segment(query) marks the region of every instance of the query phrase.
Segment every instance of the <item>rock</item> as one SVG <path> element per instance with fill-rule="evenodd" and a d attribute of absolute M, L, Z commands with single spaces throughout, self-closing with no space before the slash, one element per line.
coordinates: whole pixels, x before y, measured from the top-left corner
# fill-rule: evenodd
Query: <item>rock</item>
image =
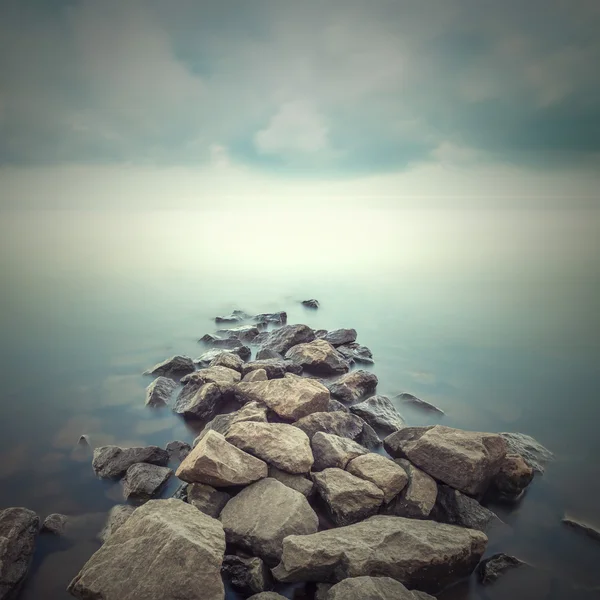
<path fill-rule="evenodd" d="M 318 518 L 303 495 L 272 478 L 268 478 L 248 486 L 228 502 L 221 514 L 221 521 L 225 531 L 227 542 L 240 547 L 263 559 L 270 566 L 276 565 L 281 556 L 283 539 L 291 535 L 305 535 L 316 532 L 318 527 Z"/>
<path fill-rule="evenodd" d="M 331 345 L 335 346 L 339 346 L 355 342 L 357 335 L 356 329 L 337 329 L 327 332 L 322 338 L 331 344 Z"/>
<path fill-rule="evenodd" d="M 245 451 L 284 471 L 294 474 L 300 474 L 309 472 L 314 462 L 309 438 L 303 431 L 291 425 L 276 423 L 240 422 L 231 426 L 226 437 L 227 441 Z"/>
<path fill-rule="evenodd" d="M 308 498 L 311 494 L 313 490 L 314 484 L 312 481 L 305 476 L 300 474 L 293 474 L 283 471 L 272 465 L 269 465 L 268 477 L 274 478 L 289 487 L 301 493 Z"/>
<path fill-rule="evenodd" d="M 350 407 L 350 411 L 359 416 L 375 429 L 379 429 L 389 434 L 399 430 L 405 426 L 405 422 L 402 416 L 398 412 L 395 407 L 387 396 L 380 395 L 376 395 Z"/>
<path fill-rule="evenodd" d="M 269 358 L 265 359 L 257 360 L 243 364 L 242 373 L 245 377 L 250 372 L 258 369 L 262 369 L 266 371 L 268 379 L 272 379 L 283 378 L 288 371 L 288 367 L 290 363 L 285 362 L 283 359 Z"/>
<path fill-rule="evenodd" d="M 191 447 L 188 443 L 180 441 L 172 441 L 167 444 L 166 449 L 169 455 L 170 459 L 174 460 L 173 459 L 181 461 L 185 459 L 190 452 L 191 451 Z"/>
<path fill-rule="evenodd" d="M 245 595 L 261 592 L 271 587 L 272 582 L 270 572 L 263 561 L 259 558 L 254 557 L 246 558 L 234 555 L 226 555 L 223 562 L 222 569 L 223 575 L 231 582 L 232 586 Z"/>
<path fill-rule="evenodd" d="M 333 586 L 332 584 L 322 583 L 316 583 L 316 590 L 314 600 L 327 600 L 327 596 L 330 590 Z"/>
<path fill-rule="evenodd" d="M 596 528 L 591 525 L 573 517 L 567 514 L 562 520 L 563 523 L 568 526 L 581 532 L 589 537 L 598 541 L 600 541 L 600 528 Z"/>
<path fill-rule="evenodd" d="M 300 366 L 308 372 L 325 375 L 330 375 L 348 372 L 349 368 L 348 364 L 334 348 L 331 344 L 324 340 L 317 339 L 311 342 L 295 345 L 285 354 L 285 358 Z"/>
<path fill-rule="evenodd" d="M 204 483 L 216 487 L 226 487 L 236 485 L 246 485 L 267 476 L 267 464 L 239 449 L 228 442 L 222 434 L 209 430 L 179 467 L 176 473 L 177 477 L 189 483 Z"/>
<path fill-rule="evenodd" d="M 233 328 L 227 329 L 222 329 L 217 332 L 217 334 L 227 336 L 225 337 L 231 338 L 232 337 L 244 342 L 250 343 L 260 332 L 258 327 L 254 325 L 244 325 Z"/>
<path fill-rule="evenodd" d="M 236 423 L 249 421 L 267 423 L 267 406 L 256 402 L 249 402 L 238 410 L 230 413 L 217 415 L 214 419 L 207 423 L 202 431 L 194 441 L 194 447 L 204 436 L 208 431 L 213 430 L 225 436 L 229 431 L 232 425 Z"/>
<path fill-rule="evenodd" d="M 520 567 L 526 564 L 518 558 L 502 553 L 498 553 L 482 561 L 477 568 L 477 574 L 480 581 L 483 585 L 488 585 L 494 582 L 507 571 Z"/>
<path fill-rule="evenodd" d="M 305 581 L 339 581 L 349 577 L 368 575 L 389 576 L 410 588 L 416 587 L 422 590 L 435 591 L 469 575 L 473 571 L 484 551 L 487 543 L 487 536 L 479 531 L 424 520 L 408 519 L 400 517 L 377 515 L 357 524 L 323 531 L 309 535 L 291 535 L 284 540 L 281 563 L 272 571 L 277 579 L 284 582 Z"/>
<path fill-rule="evenodd" d="M 108 540 L 110 536 L 116 532 L 131 516 L 136 508 L 130 505 L 121 504 L 113 507 L 109 512 L 105 525 L 98 535 L 99 540 L 104 543 Z"/>
<path fill-rule="evenodd" d="M 281 379 L 276 379 L 260 382 L 238 384 L 235 393 L 237 398 L 243 402 L 254 401 L 264 404 L 282 418 L 292 420 L 300 419 L 312 413 L 325 410 L 329 401 L 329 391 L 323 385 L 316 381 L 298 377 L 286 377 Z"/>
<path fill-rule="evenodd" d="M 415 600 L 414 594 L 398 581 L 389 577 L 373 577 L 364 576 L 360 577 L 348 578 L 331 587 L 327 596 L 327 600 Z"/>
<path fill-rule="evenodd" d="M 98 539 L 98 532 L 106 520 L 106 513 L 92 513 L 76 515 L 67 515 L 54 513 L 47 516 L 42 525 L 41 532 L 45 534 L 50 534 L 67 538 L 71 540 L 78 541 L 86 540 L 90 541 Z"/>
<path fill-rule="evenodd" d="M 81 435 L 76 445 L 86 448 L 90 448 L 92 447 L 89 436 L 85 434 Z"/>
<path fill-rule="evenodd" d="M 244 361 L 237 355 L 233 353 L 227 352 L 223 352 L 216 356 L 210 363 L 210 367 L 215 367 L 220 366 L 228 368 L 237 371 L 241 373 L 242 367 Z"/>
<path fill-rule="evenodd" d="M 192 505 L 205 514 L 216 519 L 218 518 L 223 508 L 231 498 L 229 494 L 225 492 L 217 490 L 211 486 L 199 483 L 189 484 L 187 491 L 187 501 Z"/>
<path fill-rule="evenodd" d="M 213 418 L 223 400 L 223 394 L 219 385 L 215 383 L 208 383 L 197 387 L 194 383 L 189 383 L 182 390 L 174 404 L 173 411 L 186 417 L 191 417 L 204 420 Z"/>
<path fill-rule="evenodd" d="M 173 472 L 170 468 L 144 463 L 137 463 L 129 467 L 122 481 L 124 498 L 138 501 L 145 501 L 159 494 L 162 489 Z"/>
<path fill-rule="evenodd" d="M 348 472 L 377 486 L 384 494 L 384 502 L 389 502 L 404 489 L 408 482 L 408 477 L 404 469 L 388 458 L 378 454 L 370 453 L 356 457 L 349 462 L 346 468 Z"/>
<path fill-rule="evenodd" d="M 283 361 L 284 359 L 283 355 L 269 348 L 262 348 L 257 351 L 256 356 L 256 360 L 263 360 L 274 359 L 279 361 Z M 268 339 L 268 334 L 262 339 L 261 343 L 267 339 Z"/>
<path fill-rule="evenodd" d="M 181 382 L 186 387 L 193 385 L 198 387 L 208 383 L 214 383 L 225 388 L 241 382 L 241 372 L 224 366 L 212 366 L 207 368 L 201 369 L 183 378 Z"/>
<path fill-rule="evenodd" d="M 253 320 L 259 323 L 264 323 L 285 324 L 287 321 L 287 312 L 283 311 L 272 313 L 264 313 L 253 316 Z"/>
<path fill-rule="evenodd" d="M 198 343 L 204 344 L 210 346 L 215 349 L 232 351 L 242 347 L 243 343 L 238 338 L 232 337 L 228 337 L 224 338 L 216 335 L 206 334 L 198 340 Z"/>
<path fill-rule="evenodd" d="M 315 299 L 310 299 L 308 300 L 304 300 L 302 301 L 302 305 L 308 308 L 317 309 L 319 308 L 319 302 Z"/>
<path fill-rule="evenodd" d="M 469 495 L 477 495 L 483 493 L 498 472 L 506 454 L 506 443 L 502 437 L 497 434 L 473 432 L 437 425 L 432 427 L 406 427 L 384 439 L 384 446 L 388 453 L 394 457 L 407 459 L 433 477 Z"/>
<path fill-rule="evenodd" d="M 221 348 L 215 348 L 207 351 L 193 362 L 202 368 L 207 368 L 214 359 L 224 353 L 233 354 L 240 357 L 244 361 L 251 357 L 251 349 L 247 346 L 242 345 L 231 349 Z"/>
<path fill-rule="evenodd" d="M 397 399 L 404 403 L 409 404 L 416 407 L 428 412 L 433 412 L 441 415 L 445 414 L 443 410 L 421 399 L 420 399 L 409 393 L 404 392 L 396 396 Z"/>
<path fill-rule="evenodd" d="M 268 339 L 269 339 L 270 333 L 269 331 L 262 331 L 250 342 L 254 345 L 258 346 Z M 261 327 L 261 324 L 257 323 L 257 327 Z M 265 326 L 267 325 L 266 322 L 262 325 Z M 279 353 L 275 353 L 280 357 Z M 258 355 L 257 353 L 257 357 L 258 359 Z"/>
<path fill-rule="evenodd" d="M 195 365 L 191 358 L 184 356 L 177 355 L 157 364 L 144 374 L 157 376 L 176 377 L 180 377 L 195 371 Z"/>
<path fill-rule="evenodd" d="M 352 360 L 357 363 L 370 364 L 374 364 L 373 356 L 371 350 L 365 346 L 355 343 L 345 344 L 337 347 L 337 351 L 347 360 Z"/>
<path fill-rule="evenodd" d="M 66 529 L 67 523 L 69 517 L 62 514 L 55 513 L 48 515 L 42 524 L 41 528 L 41 532 L 46 533 L 44 532 L 50 533 L 56 535 L 62 535 Z"/>
<path fill-rule="evenodd" d="M 242 321 L 251 317 L 244 312 L 239 310 L 235 310 L 232 314 L 224 316 L 219 316 L 215 317 L 215 323 L 234 323 Z"/>
<path fill-rule="evenodd" d="M 404 469 L 408 477 L 408 485 L 394 499 L 383 507 L 382 511 L 384 514 L 417 519 L 424 519 L 428 518 L 435 504 L 438 492 L 438 488 L 434 479 L 413 465 L 408 460 L 402 459 L 396 459 L 395 462 Z"/>
<path fill-rule="evenodd" d="M 377 376 L 370 372 L 362 370 L 356 370 L 345 375 L 329 386 L 330 393 L 335 398 L 348 403 L 354 403 L 358 401 L 364 396 L 373 392 L 376 388 L 378 381 Z"/>
<path fill-rule="evenodd" d="M 352 459 L 365 454 L 369 452 L 366 448 L 348 438 L 319 431 L 312 436 L 311 445 L 313 451 L 314 461 L 313 470 L 320 471 L 329 468 L 336 468 L 345 469 L 347 465 Z"/>
<path fill-rule="evenodd" d="M 92 465 L 97 476 L 101 478 L 120 479 L 125 473 L 131 465 L 138 463 L 146 463 L 161 466 L 166 466 L 169 461 L 169 455 L 167 451 L 155 446 L 126 448 L 122 448 L 115 446 L 105 446 L 94 449 Z"/>
<path fill-rule="evenodd" d="M 39 526 L 39 517 L 32 511 L 25 508 L 14 507 L 0 510 L 0 600 L 10 600 L 17 597 L 19 590 L 25 579 L 30 566 L 35 548 L 35 543 Z"/>
<path fill-rule="evenodd" d="M 127 590 L 127 600 L 220 600 L 224 599 L 224 590 L 220 570 L 225 548 L 225 540 L 221 524 L 189 505 L 178 500 L 169 499 L 151 501 L 136 510 L 132 516 L 120 527 L 90 559 L 69 585 L 68 590 L 75 597 L 81 599 L 124 600 L 123 590 Z"/>
<path fill-rule="evenodd" d="M 146 389 L 146 399 L 145 404 L 152 407 L 165 406 L 169 404 L 173 392 L 177 386 L 177 383 L 173 380 L 166 377 L 160 376 L 151 383 Z"/>
<path fill-rule="evenodd" d="M 249 372 L 243 377 L 242 381 L 249 383 L 268 380 L 267 374 L 266 370 L 261 368 L 262 369 L 257 369 Z"/>
<path fill-rule="evenodd" d="M 312 439 L 315 433 L 320 431 L 348 438 L 368 448 L 373 448 L 380 444 L 379 438 L 369 425 L 356 415 L 337 411 L 335 412 L 315 412 L 296 421 L 293 425 L 303 430 Z"/>
<path fill-rule="evenodd" d="M 262 342 L 261 347 L 269 349 L 284 355 L 289 349 L 298 344 L 310 342 L 315 339 L 314 331 L 306 325 L 299 324 L 297 325 L 286 325 L 271 332 L 266 340 Z"/>
<path fill-rule="evenodd" d="M 554 454 L 532 437 L 521 433 L 509 433 L 505 432 L 500 434 L 505 440 L 508 447 L 508 451 L 512 454 L 519 454 L 534 471 L 543 474 L 545 469 L 546 464 L 554 459 Z"/>
<path fill-rule="evenodd" d="M 500 469 L 492 481 L 492 487 L 500 499 L 515 500 L 520 497 L 524 490 L 531 482 L 534 476 L 534 471 L 519 454 L 507 454 L 501 464 Z"/>
<path fill-rule="evenodd" d="M 261 592 L 250 597 L 246 600 L 288 600 L 287 598 L 277 593 L 273 592 Z"/>
<path fill-rule="evenodd" d="M 350 412 L 349 408 L 337 400 L 331 398 L 329 402 L 328 408 L 327 412 L 339 412 L 350 413 Z"/>

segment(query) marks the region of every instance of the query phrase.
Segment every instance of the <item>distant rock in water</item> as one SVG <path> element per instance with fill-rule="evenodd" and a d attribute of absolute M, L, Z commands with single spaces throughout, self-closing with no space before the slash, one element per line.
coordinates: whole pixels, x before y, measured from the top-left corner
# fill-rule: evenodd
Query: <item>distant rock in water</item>
<path fill-rule="evenodd" d="M 532 437 L 521 433 L 515 433 L 505 432 L 500 434 L 506 441 L 509 452 L 521 455 L 527 464 L 536 472 L 543 474 L 547 463 L 555 459 L 553 453 Z"/>
<path fill-rule="evenodd" d="M 238 356 L 244 361 L 251 357 L 251 349 L 247 346 L 241 345 L 234 348 L 217 348 L 209 350 L 201 355 L 200 357 L 194 360 L 194 363 L 201 367 L 208 367 L 213 360 L 224 353 L 230 353 Z"/>
<path fill-rule="evenodd" d="M 285 354 L 289 349 L 298 344 L 312 342 L 315 338 L 314 331 L 309 327 L 303 324 L 296 325 L 286 325 L 269 333 L 268 337 L 261 343 L 261 348 L 269 349 L 281 354 Z"/>
<path fill-rule="evenodd" d="M 311 299 L 307 300 L 302 300 L 302 305 L 308 308 L 314 309 L 318 309 L 319 307 L 319 302 L 315 299 Z"/>
<path fill-rule="evenodd" d="M 226 329 L 222 329 L 217 331 L 217 335 L 223 335 L 228 338 L 236 338 L 243 342 L 250 342 L 260 333 L 258 327 L 254 325 L 243 325 L 234 328 Z"/>
<path fill-rule="evenodd" d="M 355 343 L 351 343 L 338 346 L 337 351 L 347 360 L 352 360 L 357 363 L 368 364 L 374 364 L 373 356 L 371 350 L 365 346 Z"/>
<path fill-rule="evenodd" d="M 262 323 L 283 324 L 287 323 L 287 314 L 284 310 L 279 312 L 271 313 L 264 313 L 256 315 L 253 318 L 254 321 L 258 323 Z"/>
<path fill-rule="evenodd" d="M 432 404 L 423 400 L 409 393 L 404 392 L 397 395 L 396 398 L 404 403 L 412 405 L 425 411 L 437 413 L 441 415 L 445 414 L 443 410 Z"/>
<path fill-rule="evenodd" d="M 243 311 L 238 310 L 234 310 L 232 314 L 224 316 L 219 316 L 215 317 L 215 323 L 233 323 L 240 322 L 246 320 L 251 317 Z"/>
<path fill-rule="evenodd" d="M 322 338 L 327 341 L 334 346 L 338 346 L 346 344 L 354 343 L 357 337 L 357 333 L 355 329 L 338 329 L 327 332 Z"/>
<path fill-rule="evenodd" d="M 236 337 L 230 337 L 224 338 L 216 335 L 210 334 L 206 334 L 198 340 L 198 342 L 212 347 L 231 350 L 242 347 L 243 343 Z"/>
<path fill-rule="evenodd" d="M 479 579 L 483 585 L 488 585 L 495 582 L 499 577 L 508 571 L 522 566 L 526 564 L 518 558 L 502 553 L 498 553 L 482 561 L 477 568 L 477 574 Z"/>
<path fill-rule="evenodd" d="M 573 517 L 567 514 L 562 520 L 564 524 L 572 528 L 581 532 L 591 538 L 595 540 L 600 541 L 600 528 L 591 525 Z"/>
<path fill-rule="evenodd" d="M 177 355 L 157 364 L 149 370 L 143 373 L 147 375 L 171 377 L 181 377 L 196 370 L 193 360 L 186 356 Z"/>

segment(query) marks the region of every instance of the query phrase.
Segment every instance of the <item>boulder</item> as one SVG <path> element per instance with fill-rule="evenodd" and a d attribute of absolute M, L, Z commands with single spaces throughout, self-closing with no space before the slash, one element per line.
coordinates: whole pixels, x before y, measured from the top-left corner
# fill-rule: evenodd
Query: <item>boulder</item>
<path fill-rule="evenodd" d="M 435 504 L 438 492 L 438 488 L 434 479 L 404 459 L 396 459 L 395 462 L 404 469 L 408 477 L 408 483 L 404 489 L 399 494 L 383 507 L 382 511 L 384 514 L 418 519 L 424 519 L 428 518 Z"/>
<path fill-rule="evenodd" d="M 238 310 L 234 310 L 232 314 L 223 316 L 218 316 L 214 319 L 216 323 L 234 323 L 242 321 L 251 318 L 244 311 Z"/>
<path fill-rule="evenodd" d="M 501 576 L 508 571 L 525 565 L 526 563 L 515 557 L 502 553 L 498 553 L 482 561 L 477 568 L 477 574 L 480 581 L 483 585 L 488 585 L 496 581 Z"/>
<path fill-rule="evenodd" d="M 423 411 L 436 413 L 441 415 L 445 414 L 443 410 L 409 393 L 404 392 L 396 396 L 397 399 L 402 402 L 423 410 Z"/>
<path fill-rule="evenodd" d="M 186 417 L 191 417 L 204 420 L 213 418 L 223 400 L 223 394 L 219 385 L 215 383 L 207 383 L 198 387 L 192 383 L 188 383 L 182 390 L 177 399 L 173 407 L 173 411 Z"/>
<path fill-rule="evenodd" d="M 310 342 L 315 339 L 314 331 L 309 327 L 302 324 L 296 325 L 286 325 L 271 332 L 267 338 L 262 342 L 261 347 L 269 349 L 284 355 L 289 349 L 298 344 Z"/>
<path fill-rule="evenodd" d="M 389 577 L 373 577 L 364 576 L 360 577 L 347 578 L 331 587 L 326 598 L 329 600 L 416 600 L 415 596 L 401 583 Z"/>
<path fill-rule="evenodd" d="M 348 525 L 367 518 L 376 514 L 383 501 L 384 493 L 375 485 L 341 469 L 329 468 L 321 472 L 313 474 L 316 489 L 327 505 L 328 512 L 333 522 L 338 526 Z"/>
<path fill-rule="evenodd" d="M 567 514 L 562 520 L 562 523 L 582 533 L 590 538 L 600 542 L 600 528 L 594 526 L 574 517 Z"/>
<path fill-rule="evenodd" d="M 56 535 L 62 535 L 66 528 L 69 517 L 66 515 L 54 513 L 47 516 L 43 522 L 40 531 L 43 533 L 50 533 Z"/>
<path fill-rule="evenodd" d="M 355 343 L 345 344 L 337 347 L 337 350 L 346 360 L 364 364 L 374 364 L 373 356 L 371 350 L 365 346 Z"/>
<path fill-rule="evenodd" d="M 345 469 L 347 465 L 352 459 L 365 454 L 369 452 L 366 448 L 348 438 L 319 431 L 312 436 L 311 443 L 314 459 L 313 471 L 320 471 L 329 468 L 336 468 Z"/>
<path fill-rule="evenodd" d="M 241 380 L 241 372 L 224 366 L 210 366 L 210 367 L 199 370 L 181 379 L 181 383 L 185 386 L 189 386 L 194 385 L 198 387 L 208 383 L 214 383 L 220 386 L 227 388 L 240 382 Z"/>
<path fill-rule="evenodd" d="M 350 411 L 359 416 L 374 428 L 389 434 L 399 430 L 405 426 L 405 422 L 402 416 L 398 412 L 395 407 L 387 396 L 379 395 L 369 397 L 365 400 L 350 407 Z"/>
<path fill-rule="evenodd" d="M 251 355 L 251 349 L 247 346 L 238 346 L 238 347 L 230 349 L 217 348 L 209 350 L 201 355 L 200 357 L 194 360 L 194 363 L 202 368 L 209 367 L 211 362 L 217 357 L 225 353 L 238 355 L 243 360 L 247 360 Z"/>
<path fill-rule="evenodd" d="M 262 461 L 230 444 L 221 433 L 209 430 L 179 467 L 176 473 L 178 478 L 189 483 L 204 483 L 216 487 L 225 487 L 239 485 L 246 485 L 267 476 L 267 465 Z"/>
<path fill-rule="evenodd" d="M 254 316 L 253 320 L 258 323 L 262 323 L 285 324 L 287 321 L 287 312 L 283 311 L 272 313 L 262 313 Z"/>
<path fill-rule="evenodd" d="M 309 473 L 314 461 L 309 438 L 303 431 L 291 425 L 276 423 L 263 423 L 246 421 L 237 423 L 231 426 L 226 437 L 227 441 L 245 451 L 284 471 L 295 474 Z"/>
<path fill-rule="evenodd" d="M 198 343 L 207 345 L 220 350 L 234 350 L 242 347 L 243 343 L 237 338 L 233 337 L 223 337 L 216 335 L 206 334 L 198 340 Z"/>
<path fill-rule="evenodd" d="M 176 440 L 168 443 L 166 447 L 166 451 L 167 451 L 171 460 L 177 460 L 181 461 L 185 459 L 191 450 L 191 447 L 188 443 Z"/>
<path fill-rule="evenodd" d="M 214 518 L 218 518 L 223 508 L 232 497 L 226 492 L 217 490 L 209 485 L 199 483 L 189 484 L 187 491 L 187 502 L 205 514 Z"/>
<path fill-rule="evenodd" d="M 249 372 L 259 369 L 262 369 L 266 371 L 268 379 L 272 379 L 283 378 L 287 372 L 291 372 L 290 369 L 297 370 L 302 368 L 294 365 L 289 361 L 286 361 L 281 358 L 267 358 L 253 361 L 243 364 L 242 373 L 245 377 Z"/>
<path fill-rule="evenodd" d="M 229 338 L 235 338 L 243 342 L 250 343 L 260 332 L 258 327 L 254 325 L 243 325 L 237 327 L 226 329 L 222 329 L 216 332 L 218 335 L 222 335 Z"/>
<path fill-rule="evenodd" d="M 226 555 L 223 562 L 222 568 L 222 572 L 225 578 L 229 580 L 234 588 L 244 595 L 248 595 L 264 591 L 272 586 L 272 580 L 269 569 L 261 559 L 256 557 L 244 557 L 233 555 Z"/>
<path fill-rule="evenodd" d="M 220 571 L 225 549 L 225 537 L 220 523 L 180 500 L 168 499 L 150 501 L 136 510 L 133 514 L 104 544 L 89 560 L 69 585 L 68 590 L 75 597 L 81 599 L 123 600 L 125 589 L 127 600 L 224 600 L 224 589 Z"/>
<path fill-rule="evenodd" d="M 287 377 L 260 382 L 248 383 L 241 383 L 236 386 L 235 396 L 242 402 L 254 401 L 264 404 L 282 418 L 292 420 L 300 419 L 312 413 L 325 410 L 329 401 L 329 391 L 323 385 L 316 381 L 298 377 Z"/>
<path fill-rule="evenodd" d="M 260 348 L 256 354 L 256 360 L 266 360 L 273 359 L 279 361 L 283 361 L 284 359 L 283 355 L 269 348 Z M 267 339 L 268 339 L 268 333 L 265 332 L 266 335 L 262 338 L 261 343 Z"/>
<path fill-rule="evenodd" d="M 256 402 L 249 402 L 242 406 L 239 410 L 224 414 L 217 415 L 216 417 L 207 423 L 202 431 L 194 441 L 194 447 L 204 436 L 208 431 L 213 430 L 225 436 L 229 431 L 232 425 L 236 423 L 249 421 L 267 423 L 267 406 Z"/>
<path fill-rule="evenodd" d="M 140 502 L 146 501 L 158 495 L 166 483 L 173 473 L 170 468 L 144 463 L 135 463 L 127 471 L 125 476 L 122 480 L 124 498 Z"/>
<path fill-rule="evenodd" d="M 98 535 L 98 539 L 103 543 L 107 541 L 111 535 L 117 531 L 131 516 L 135 510 L 135 506 L 121 504 L 115 506 L 109 511 L 105 525 Z"/>
<path fill-rule="evenodd" d="M 492 481 L 492 486 L 495 493 L 501 500 L 515 500 L 519 498 L 525 489 L 531 482 L 534 476 L 534 470 L 525 461 L 521 455 L 517 454 L 507 454 L 501 464 L 500 469 Z"/>
<path fill-rule="evenodd" d="M 408 477 L 404 469 L 392 460 L 379 454 L 373 453 L 369 453 L 356 457 L 349 462 L 346 468 L 348 472 L 360 478 L 372 483 L 384 492 L 384 502 L 389 502 L 403 490 L 408 482 Z"/>
<path fill-rule="evenodd" d="M 161 466 L 166 466 L 169 461 L 169 455 L 167 451 L 155 446 L 126 448 L 122 448 L 115 446 L 105 446 L 94 449 L 92 465 L 95 472 L 98 477 L 103 478 L 118 479 L 122 478 L 131 465 L 138 463 L 146 463 Z"/>
<path fill-rule="evenodd" d="M 260 368 L 249 372 L 243 377 L 242 381 L 249 383 L 263 381 L 269 380 L 268 379 L 267 373 L 265 369 Z"/>
<path fill-rule="evenodd" d="M 269 466 L 268 476 L 277 480 L 289 487 L 301 493 L 308 498 L 312 493 L 314 485 L 313 481 L 309 479 L 304 475 L 298 474 L 293 474 L 283 471 L 272 465 Z"/>
<path fill-rule="evenodd" d="M 339 346 L 352 343 L 356 341 L 357 333 L 355 329 L 345 329 L 341 328 L 343 329 L 339 329 L 328 331 L 322 338 L 334 346 Z"/>
<path fill-rule="evenodd" d="M 253 345 L 258 346 L 268 339 L 269 339 L 270 333 L 269 331 L 261 331 L 251 342 Z M 258 328 L 263 328 L 267 326 L 266 322 L 261 324 L 257 323 Z M 274 353 L 279 357 L 282 356 L 278 353 Z M 258 359 L 258 353 L 257 356 Z"/>
<path fill-rule="evenodd" d="M 375 391 L 378 381 L 377 376 L 370 372 L 363 370 L 356 370 L 345 375 L 329 386 L 330 393 L 335 398 L 347 403 L 354 403 L 359 401 L 362 397 Z"/>
<path fill-rule="evenodd" d="M 356 415 L 335 411 L 337 412 L 315 412 L 298 420 L 293 424 L 306 432 L 311 440 L 315 433 L 320 431 L 348 438 L 368 448 L 372 448 L 377 446 L 381 443 L 377 435 L 371 427 Z"/>
<path fill-rule="evenodd" d="M 296 345 L 286 352 L 285 358 L 302 367 L 305 371 L 317 374 L 330 375 L 345 373 L 349 371 L 349 365 L 335 349 L 331 344 L 324 340 L 318 339 L 311 342 Z"/>
<path fill-rule="evenodd" d="M 304 300 L 302 301 L 302 305 L 308 308 L 314 309 L 318 309 L 319 308 L 319 304 L 318 300 L 314 299 L 307 299 L 309 300 Z"/>
<path fill-rule="evenodd" d="M 288 600 L 287 598 L 277 593 L 273 592 L 261 592 L 250 597 L 246 600 Z"/>
<path fill-rule="evenodd" d="M 502 437 L 497 434 L 473 432 L 437 425 L 432 427 L 406 427 L 384 439 L 384 446 L 388 453 L 394 457 L 407 459 L 436 479 L 469 495 L 477 495 L 484 492 L 498 472 L 506 454 L 507 445 Z"/>
<path fill-rule="evenodd" d="M 258 556 L 271 566 L 276 565 L 281 556 L 283 539 L 291 535 L 306 535 L 316 532 L 318 527 L 318 517 L 310 506 L 305 496 L 274 479 L 268 478 L 248 486 L 228 502 L 221 514 L 220 518 L 225 531 L 227 542 Z"/>
<path fill-rule="evenodd" d="M 244 363 L 241 357 L 236 354 L 229 352 L 222 352 L 211 361 L 209 367 L 215 367 L 220 366 L 228 368 L 237 371 L 241 373 L 242 367 Z"/>
<path fill-rule="evenodd" d="M 147 406 L 158 407 L 168 405 L 173 392 L 177 386 L 177 383 L 172 379 L 160 376 L 152 382 L 146 389 L 146 399 L 145 403 Z"/>
<path fill-rule="evenodd" d="M 16 598 L 29 570 L 35 548 L 35 543 L 40 521 L 36 513 L 25 508 L 14 507 L 0 510 L 0 600 L 9 600 Z"/>
<path fill-rule="evenodd" d="M 310 535 L 291 535 L 284 540 L 281 563 L 272 571 L 276 578 L 284 582 L 307 581 L 339 581 L 348 577 L 369 576 L 375 575 L 392 577 L 408 587 L 428 591 L 436 591 L 471 574 L 485 550 L 488 538 L 482 532 L 426 520 L 407 519 L 400 517 L 378 515 L 357 524 L 323 531 Z"/>
<path fill-rule="evenodd" d="M 505 439 L 508 449 L 508 453 L 520 455 L 529 466 L 536 472 L 543 474 L 545 469 L 545 465 L 554 459 L 554 454 L 532 437 L 521 433 L 513 433 L 505 432 L 499 434 Z"/>
<path fill-rule="evenodd" d="M 349 408 L 337 400 L 330 398 L 330 400 L 328 406 L 327 412 L 339 412 L 350 413 L 350 412 Z"/>
<path fill-rule="evenodd" d="M 167 359 L 162 362 L 157 364 L 144 373 L 147 375 L 173 377 L 181 377 L 186 375 L 195 371 L 195 366 L 193 360 L 186 356 L 177 355 Z"/>

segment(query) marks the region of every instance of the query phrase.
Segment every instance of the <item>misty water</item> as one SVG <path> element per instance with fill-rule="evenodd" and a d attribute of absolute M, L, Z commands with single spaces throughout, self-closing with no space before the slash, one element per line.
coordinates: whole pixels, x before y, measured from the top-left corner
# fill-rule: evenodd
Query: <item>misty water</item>
<path fill-rule="evenodd" d="M 359 341 L 373 350 L 380 393 L 392 396 L 406 390 L 444 409 L 446 417 L 433 417 L 398 405 L 409 425 L 439 423 L 472 430 L 524 432 L 535 437 L 557 455 L 543 476 L 537 477 L 518 506 L 491 506 L 511 528 L 510 535 L 491 540 L 487 552 L 510 552 L 559 578 L 584 586 L 600 586 L 600 544 L 561 525 L 564 511 L 600 525 L 599 357 L 600 217 L 595 210 L 478 210 L 294 209 L 178 212 L 86 212 L 52 211 L 2 213 L 0 221 L 1 332 L 0 345 L 0 507 L 27 506 L 42 517 L 54 512 L 72 515 L 94 514 L 99 520 L 120 498 L 120 486 L 95 478 L 89 455 L 75 448 L 80 434 L 88 434 L 94 445 L 163 445 L 172 440 L 192 441 L 200 424 L 187 424 L 167 408 L 153 411 L 144 405 L 145 369 L 174 354 L 201 355 L 198 337 L 215 330 L 214 316 L 241 309 L 251 314 L 286 309 L 289 323 L 305 323 L 315 328 L 355 327 Z M 99 545 L 91 530 L 70 541 L 42 534 L 22 600 L 67 600 L 66 585 Z M 515 584 L 505 583 L 493 590 L 481 588 L 473 577 L 438 596 L 447 599 L 515 599 Z M 315 297 L 322 303 L 318 311 L 305 310 L 298 301 Z M 562 592 L 551 585 L 545 598 L 558 598 Z"/>

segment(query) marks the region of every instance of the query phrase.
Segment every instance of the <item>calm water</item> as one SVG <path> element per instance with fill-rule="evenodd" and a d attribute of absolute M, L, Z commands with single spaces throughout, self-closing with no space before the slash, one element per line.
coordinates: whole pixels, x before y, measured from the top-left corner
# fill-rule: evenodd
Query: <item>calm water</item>
<path fill-rule="evenodd" d="M 120 499 L 118 486 L 94 479 L 89 456 L 74 449 L 79 435 L 88 433 L 94 444 L 163 445 L 174 439 L 193 441 L 195 430 L 169 411 L 145 408 L 143 370 L 176 352 L 197 357 L 202 351 L 195 340 L 215 328 L 212 317 L 238 308 L 252 313 L 287 309 L 290 323 L 303 322 L 317 328 L 354 327 L 374 353 L 380 394 L 408 391 L 444 408 L 444 424 L 476 430 L 528 432 L 558 455 L 544 477 L 536 478 L 519 507 L 495 509 L 512 528 L 511 535 L 490 542 L 489 551 L 509 551 L 554 575 L 583 585 L 600 585 L 600 545 L 560 526 L 564 510 L 600 524 L 599 368 L 600 216 L 594 210 L 352 210 L 287 211 L 102 213 L 52 212 L 0 213 L 1 338 L 0 343 L 0 507 L 24 505 L 44 516 L 52 512 L 99 517 Z M 41 537 L 32 573 L 21 598 L 29 600 L 70 598 L 64 590 L 71 578 L 96 548 L 94 524 L 69 541 Z M 517 598 L 509 583 L 485 592 L 471 580 L 439 595 L 449 600 Z M 412 425 L 437 422 L 402 407 L 403 414 Z M 297 303 L 308 296 L 320 299 L 322 309 L 308 312 Z M 544 598 L 570 597 L 559 588 L 550 588 Z"/>

